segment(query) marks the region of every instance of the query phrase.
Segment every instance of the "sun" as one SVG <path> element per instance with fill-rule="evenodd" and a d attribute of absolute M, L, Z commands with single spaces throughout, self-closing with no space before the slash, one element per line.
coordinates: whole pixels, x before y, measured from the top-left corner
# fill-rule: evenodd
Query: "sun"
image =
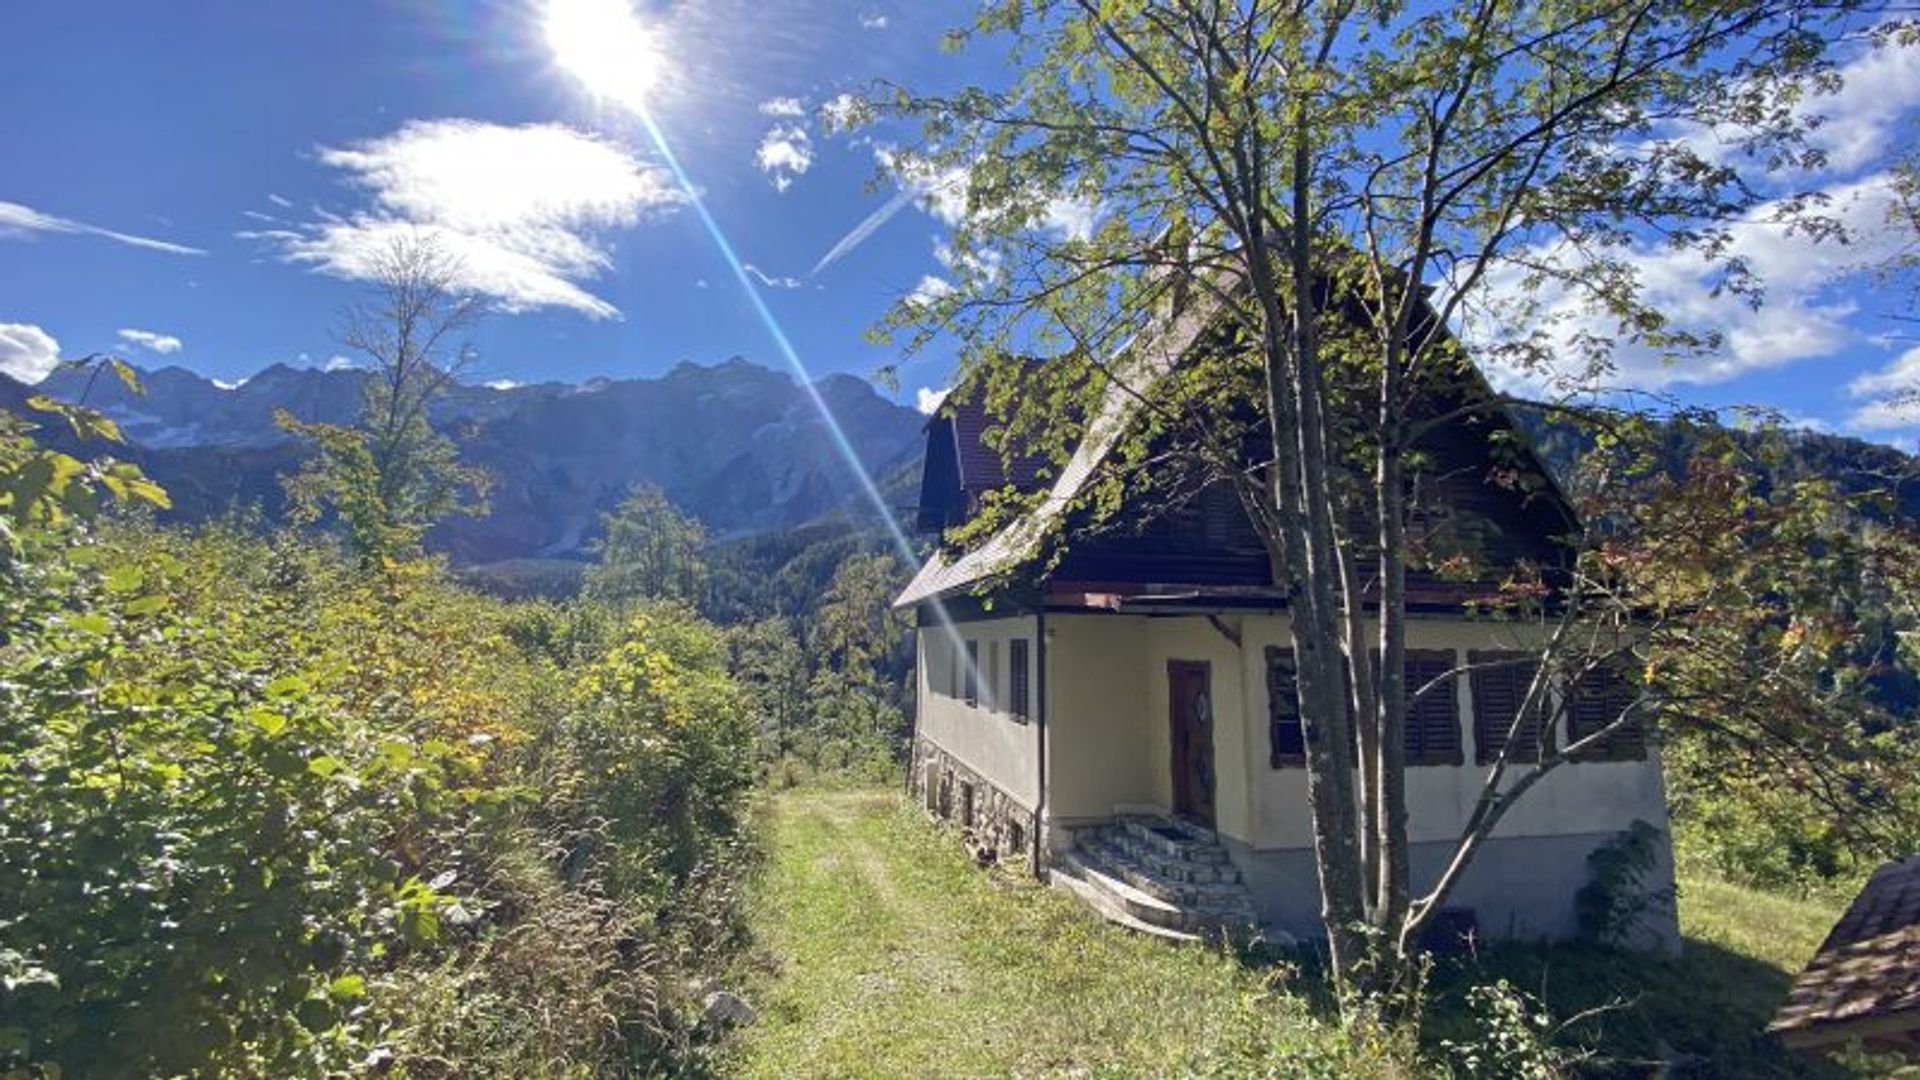
<path fill-rule="evenodd" d="M 657 88 L 665 61 L 656 34 L 639 19 L 627 0 L 546 0 L 542 20 L 545 40 L 557 64 L 582 83 L 588 93 L 635 111 L 644 110 L 650 92 Z"/>

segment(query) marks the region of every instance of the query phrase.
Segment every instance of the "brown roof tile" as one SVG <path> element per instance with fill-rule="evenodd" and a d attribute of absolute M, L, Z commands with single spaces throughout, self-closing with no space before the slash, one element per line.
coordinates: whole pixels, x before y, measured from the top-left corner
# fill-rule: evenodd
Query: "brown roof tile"
<path fill-rule="evenodd" d="M 1858 1038 L 1874 1041 L 1896 1041 L 1920 1026 L 1920 855 L 1883 866 L 1861 891 L 1794 984 L 1789 997 L 1768 1028 L 1790 1046 L 1815 1046 Z"/>

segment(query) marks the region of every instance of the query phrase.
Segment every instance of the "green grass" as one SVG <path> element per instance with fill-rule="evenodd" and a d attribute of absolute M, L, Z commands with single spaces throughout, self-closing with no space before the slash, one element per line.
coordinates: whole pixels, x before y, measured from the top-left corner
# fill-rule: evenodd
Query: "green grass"
<path fill-rule="evenodd" d="M 761 1017 L 740 1034 L 728 1070 L 743 1077 L 1213 1076 L 1410 1076 L 1408 1046 L 1347 1037 L 1276 987 L 1284 969 L 1251 970 L 1224 951 L 1137 936 L 1097 920 L 1068 896 L 1011 871 L 982 872 L 968 863 L 951 833 L 939 831 L 891 793 L 793 791 L 776 796 L 769 811 L 770 863 L 752 907 L 765 965 L 751 990 Z"/>
<path fill-rule="evenodd" d="M 1638 956 L 1571 944 L 1546 948 L 1494 948 L 1477 958 L 1450 960 L 1438 966 L 1431 987 L 1430 1039 L 1463 1030 L 1461 1004 L 1468 986 L 1499 977 L 1545 1001 L 1553 1015 L 1569 1018 L 1585 1010 L 1601 1010 L 1591 1021 L 1571 1026 L 1565 1040 L 1595 1052 L 1584 1072 L 1602 1076 L 1646 1076 L 1655 1062 L 1678 1062 L 1677 1075 L 1691 1077 L 1842 1077 L 1847 1073 L 1823 1062 L 1788 1053 L 1763 1032 L 1766 1024 L 1786 996 L 1789 985 L 1840 914 L 1836 906 L 1772 895 L 1704 876 L 1686 875 L 1679 882 L 1679 912 L 1684 945 L 1678 958 Z"/>
<path fill-rule="evenodd" d="M 1791 980 L 1839 913 L 1831 905 L 1781 898 L 1702 877 L 1683 878 L 1680 906 L 1685 945 L 1678 958 L 1654 958 L 1584 947 L 1498 948 L 1439 963 L 1431 980 L 1424 1054 L 1406 1038 L 1355 1035 L 1338 1029 L 1314 980 L 1285 961 L 1255 962 L 1215 948 L 1173 945 L 1104 924 L 1072 899 L 1013 870 L 979 871 L 953 838 L 891 792 L 800 789 L 775 795 L 766 814 L 771 859 L 751 905 L 760 959 L 747 984 L 761 1015 L 728 1049 L 725 1071 L 742 1077 L 1208 1076 L 1442 1076 L 1440 1040 L 1477 1038 L 1463 1006 L 1468 987 L 1500 977 L 1544 1000 L 1556 1016 L 1604 1010 L 1564 1032 L 1564 1041 L 1595 1051 L 1583 1073 L 1646 1077 L 1659 1059 L 1682 1064 L 1668 1075 L 1700 1077 L 1844 1076 L 1840 1071 L 1787 1055 L 1762 1032 Z"/>

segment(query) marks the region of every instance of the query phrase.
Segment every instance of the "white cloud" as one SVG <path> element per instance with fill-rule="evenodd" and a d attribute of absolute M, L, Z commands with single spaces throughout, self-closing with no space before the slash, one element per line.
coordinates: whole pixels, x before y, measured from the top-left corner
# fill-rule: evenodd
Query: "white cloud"
<path fill-rule="evenodd" d="M 177 255 L 205 255 L 205 250 L 147 237 L 125 233 L 41 212 L 17 203 L 0 201 L 0 238 L 15 237 L 38 232 L 95 236 L 131 246 Z"/>
<path fill-rule="evenodd" d="M 249 380 L 245 378 L 234 381 L 229 381 L 216 378 L 210 378 L 210 382 L 217 388 L 224 391 L 233 391 L 244 385 Z"/>
<path fill-rule="evenodd" d="M 778 124 L 765 133 L 756 151 L 755 160 L 759 169 L 767 174 L 776 190 L 784 192 L 797 177 L 806 173 L 814 160 L 811 140 L 805 129 L 798 124 Z"/>
<path fill-rule="evenodd" d="M 928 306 L 942 298 L 952 294 L 956 287 L 948 280 L 932 275 L 924 275 L 907 296 L 907 303 L 916 306 Z"/>
<path fill-rule="evenodd" d="M 1914 347 L 1901 354 L 1878 372 L 1857 377 L 1848 383 L 1846 388 L 1848 395 L 1857 398 L 1910 394 L 1920 391 L 1920 347 Z"/>
<path fill-rule="evenodd" d="M 862 99 L 851 93 L 843 92 L 823 103 L 818 111 L 826 131 L 830 134 L 846 132 L 867 118 L 868 111 Z"/>
<path fill-rule="evenodd" d="M 266 197 L 268 201 L 275 205 L 284 209 L 290 209 L 293 205 L 292 201 L 276 193 L 269 192 Z"/>
<path fill-rule="evenodd" d="M 916 393 L 916 407 L 919 412 L 926 415 L 930 415 L 938 409 L 951 391 L 951 388 L 935 389 L 921 386 Z"/>
<path fill-rule="evenodd" d="M 322 366 L 322 370 L 326 372 L 333 372 L 356 369 L 359 365 L 353 359 L 341 354 L 333 354 Z M 301 358 L 306 359 L 305 354 L 301 354 Z"/>
<path fill-rule="evenodd" d="M 770 275 L 751 263 L 743 263 L 742 270 L 766 287 L 782 289 L 796 289 L 801 287 L 803 283 L 795 277 Z"/>
<path fill-rule="evenodd" d="M 800 99 L 790 96 L 781 96 L 762 101 L 757 107 L 759 112 L 763 115 L 780 118 L 800 118 L 806 115 L 806 107 Z"/>
<path fill-rule="evenodd" d="M 583 286 L 611 265 L 604 233 L 637 224 L 650 214 L 668 212 L 687 201 L 664 170 L 639 160 L 610 141 L 558 124 L 505 126 L 462 119 L 409 122 L 391 135 L 341 148 L 322 148 L 318 159 L 349 174 L 352 183 L 372 194 L 373 207 L 346 217 L 328 215 L 296 229 L 241 234 L 274 242 L 284 258 L 336 277 L 367 280 L 395 242 L 415 237 L 434 241 L 459 264 L 460 285 L 490 298 L 510 313 L 548 306 L 570 308 L 594 318 L 618 317 L 618 309 Z"/>
<path fill-rule="evenodd" d="M 140 329 L 129 328 L 117 331 L 119 338 L 131 345 L 147 349 L 159 354 L 166 355 L 178 352 L 184 344 L 177 336 Z"/>
<path fill-rule="evenodd" d="M 864 29 L 872 31 L 885 30 L 890 24 L 889 16 L 883 12 L 871 11 L 859 15 L 859 25 Z"/>
<path fill-rule="evenodd" d="M 1730 225 L 1727 255 L 1742 261 L 1764 290 L 1764 301 L 1756 308 L 1748 299 L 1720 288 L 1715 266 L 1695 251 L 1645 245 L 1626 254 L 1638 277 L 1642 303 L 1666 316 L 1670 329 L 1722 336 L 1721 349 L 1673 364 L 1645 348 L 1624 343 L 1613 350 L 1609 384 L 1643 390 L 1724 382 L 1746 373 L 1830 355 L 1860 340 L 1852 322 L 1858 307 L 1840 286 L 1884 264 L 1904 241 L 1885 226 L 1894 195 L 1889 177 L 1882 174 L 1831 187 L 1818 214 L 1840 225 L 1849 236 L 1845 242 L 1784 224 L 1782 203 L 1764 203 Z M 1540 307 L 1529 324 L 1541 328 L 1559 356 L 1575 358 L 1580 336 L 1619 337 L 1614 322 L 1590 310 L 1573 290 L 1550 283 L 1537 297 Z M 1505 326 L 1520 320 L 1507 305 L 1523 300 L 1518 269 L 1490 274 L 1486 287 L 1495 304 L 1491 319 L 1469 320 L 1465 330 L 1469 338 L 1483 344 L 1501 340 Z M 1583 373 L 1569 368 L 1543 372 L 1490 371 L 1497 381 L 1510 388 L 1529 389 L 1581 381 Z M 1577 258 L 1562 250 L 1527 251 L 1528 258 L 1577 266 Z"/>
<path fill-rule="evenodd" d="M 0 323 L 0 373 L 29 384 L 37 383 L 53 370 L 59 360 L 59 347 L 56 339 L 38 326 L 30 324 Z"/>
<path fill-rule="evenodd" d="M 515 380 L 506 378 L 502 378 L 489 381 L 484 384 L 487 388 L 499 391 L 504 391 L 514 389 L 518 387 L 522 384 Z"/>

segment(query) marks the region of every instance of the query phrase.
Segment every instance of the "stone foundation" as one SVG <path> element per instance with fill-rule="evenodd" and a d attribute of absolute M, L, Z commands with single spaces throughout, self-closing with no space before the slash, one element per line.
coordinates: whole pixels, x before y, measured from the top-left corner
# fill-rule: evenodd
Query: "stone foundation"
<path fill-rule="evenodd" d="M 960 827 L 969 847 L 979 856 L 990 852 L 998 860 L 1026 862 L 1031 858 L 1036 825 L 1034 812 L 988 781 L 945 750 L 921 736 L 915 736 L 909 775 L 909 792 L 932 816 Z"/>

